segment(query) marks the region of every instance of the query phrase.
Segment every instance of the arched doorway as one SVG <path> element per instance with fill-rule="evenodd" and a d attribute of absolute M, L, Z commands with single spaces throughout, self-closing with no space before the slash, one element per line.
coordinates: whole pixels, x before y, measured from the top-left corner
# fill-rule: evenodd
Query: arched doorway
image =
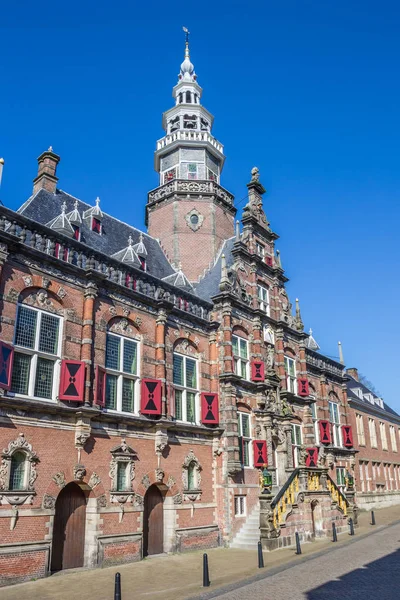
<path fill-rule="evenodd" d="M 157 485 L 151 485 L 147 491 L 145 496 L 144 503 L 143 528 L 143 556 L 158 554 L 162 553 L 164 551 L 163 528 L 163 497 Z"/>
<path fill-rule="evenodd" d="M 84 561 L 85 528 L 86 514 L 86 501 L 84 493 L 76 483 L 68 483 L 61 491 L 56 500 L 53 534 L 52 555 L 52 561 L 51 570 L 54 571 L 79 567 L 83 567 Z"/>

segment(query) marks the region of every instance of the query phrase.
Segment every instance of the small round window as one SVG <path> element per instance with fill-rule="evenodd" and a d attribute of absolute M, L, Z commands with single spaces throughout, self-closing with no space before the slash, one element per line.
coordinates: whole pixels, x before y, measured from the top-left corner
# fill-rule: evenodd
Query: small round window
<path fill-rule="evenodd" d="M 192 214 L 190 217 L 190 221 L 192 225 L 197 225 L 199 221 L 199 218 L 197 214 Z"/>

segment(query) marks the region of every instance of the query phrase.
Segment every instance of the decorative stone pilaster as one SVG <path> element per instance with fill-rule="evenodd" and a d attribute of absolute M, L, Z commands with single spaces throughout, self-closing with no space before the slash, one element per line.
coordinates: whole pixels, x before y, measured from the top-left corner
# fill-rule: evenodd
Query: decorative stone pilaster
<path fill-rule="evenodd" d="M 94 374 L 92 367 L 93 344 L 94 330 L 94 316 L 95 302 L 98 292 L 97 285 L 92 281 L 88 281 L 84 294 L 83 319 L 82 341 L 81 354 L 81 360 L 86 363 L 85 396 L 85 405 L 90 405 L 93 385 L 92 386 Z"/>
<path fill-rule="evenodd" d="M 274 524 L 273 510 L 271 504 L 273 498 L 273 494 L 263 494 L 259 496 L 260 510 L 260 537 L 263 549 L 270 551 L 274 550 L 278 548 L 278 539 L 280 535 L 280 528 Z"/>
<path fill-rule="evenodd" d="M 166 378 L 166 364 L 165 345 L 166 325 L 168 317 L 168 311 L 164 303 L 159 306 L 156 319 L 155 350 L 156 368 L 155 366 L 156 378 L 161 380 L 162 390 L 162 413 L 165 418 L 168 413 L 167 399 Z"/>

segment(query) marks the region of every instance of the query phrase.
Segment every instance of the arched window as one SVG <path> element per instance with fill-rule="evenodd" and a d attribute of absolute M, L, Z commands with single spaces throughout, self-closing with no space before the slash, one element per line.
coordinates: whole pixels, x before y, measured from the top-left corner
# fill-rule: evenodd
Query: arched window
<path fill-rule="evenodd" d="M 196 478 L 196 466 L 194 462 L 191 462 L 188 468 L 188 484 L 187 488 L 188 490 L 192 490 L 197 489 Z"/>
<path fill-rule="evenodd" d="M 21 490 L 26 487 L 25 483 L 26 463 L 26 455 L 22 452 L 15 452 L 12 456 L 11 460 L 10 471 L 10 477 L 9 490 Z"/>
<path fill-rule="evenodd" d="M 186 94 L 186 103 L 191 103 L 191 95 L 190 91 L 187 91 Z"/>
<path fill-rule="evenodd" d="M 179 103 L 182 103 L 183 101 L 183 95 L 181 92 L 179 95 Z"/>

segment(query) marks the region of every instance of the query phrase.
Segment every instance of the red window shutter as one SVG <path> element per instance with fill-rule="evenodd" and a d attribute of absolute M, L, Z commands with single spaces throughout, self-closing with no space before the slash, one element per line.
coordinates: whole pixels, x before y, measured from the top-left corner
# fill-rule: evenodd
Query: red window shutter
<path fill-rule="evenodd" d="M 78 226 L 74 225 L 72 225 L 73 231 L 74 231 L 73 235 L 73 239 L 77 240 L 78 242 L 80 239 L 80 230 Z"/>
<path fill-rule="evenodd" d="M 7 390 L 11 389 L 11 382 L 12 370 L 14 354 L 14 349 L 12 346 L 0 341 L 0 388 Z"/>
<path fill-rule="evenodd" d="M 67 360 L 62 360 L 61 365 L 60 385 L 59 392 L 59 399 L 65 401 L 84 402 L 85 367 L 85 363 L 81 361 Z"/>
<path fill-rule="evenodd" d="M 95 396 L 94 401 L 96 405 L 103 407 L 105 406 L 106 384 L 106 373 L 104 369 L 100 366 L 96 366 L 95 383 L 96 381 L 95 390 Z"/>
<path fill-rule="evenodd" d="M 273 265 L 272 257 L 266 256 L 265 261 L 268 266 L 272 267 Z"/>
<path fill-rule="evenodd" d="M 101 221 L 98 219 L 94 217 L 92 217 L 92 231 L 93 231 L 99 234 L 101 233 Z"/>
<path fill-rule="evenodd" d="M 320 435 L 320 439 L 321 443 L 327 444 L 331 443 L 331 432 L 330 425 L 329 421 L 325 420 L 320 420 L 319 423 Z"/>
<path fill-rule="evenodd" d="M 60 245 L 57 241 L 55 244 L 54 252 L 54 256 L 57 258 L 59 258 L 60 249 Z"/>
<path fill-rule="evenodd" d="M 252 381 L 264 381 L 264 362 L 260 360 L 253 360 L 251 364 L 251 377 Z"/>
<path fill-rule="evenodd" d="M 156 415 L 161 415 L 162 413 L 161 381 L 154 379 L 143 379 L 141 383 L 141 414 Z"/>
<path fill-rule="evenodd" d="M 253 444 L 254 468 L 260 468 L 267 464 L 267 446 L 265 440 L 253 440 Z"/>
<path fill-rule="evenodd" d="M 219 413 L 218 398 L 218 394 L 214 393 L 201 393 L 201 404 L 202 424 L 219 424 Z"/>
<path fill-rule="evenodd" d="M 343 445 L 348 448 L 353 447 L 353 442 L 352 427 L 348 425 L 344 425 L 342 426 L 343 436 Z"/>
<path fill-rule="evenodd" d="M 305 397 L 309 395 L 309 384 L 307 378 L 298 378 L 298 396 L 300 396 Z"/>
<path fill-rule="evenodd" d="M 315 467 L 315 469 L 318 465 L 318 448 L 314 447 L 312 448 L 306 448 L 307 453 L 306 464 L 307 467 Z"/>
<path fill-rule="evenodd" d="M 69 249 L 68 248 L 64 248 L 63 255 L 63 260 L 66 262 L 68 262 L 69 253 Z"/>

